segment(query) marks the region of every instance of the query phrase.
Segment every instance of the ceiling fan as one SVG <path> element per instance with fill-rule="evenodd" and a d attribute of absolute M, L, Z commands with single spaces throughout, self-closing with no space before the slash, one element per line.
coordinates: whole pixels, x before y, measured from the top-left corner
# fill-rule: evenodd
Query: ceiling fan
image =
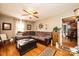
<path fill-rule="evenodd" d="M 24 9 L 22 10 L 26 13 L 22 15 L 25 16 L 29 16 L 30 20 L 32 17 L 39 18 L 37 15 L 39 13 L 36 11 L 30 10 L 26 10 Z"/>

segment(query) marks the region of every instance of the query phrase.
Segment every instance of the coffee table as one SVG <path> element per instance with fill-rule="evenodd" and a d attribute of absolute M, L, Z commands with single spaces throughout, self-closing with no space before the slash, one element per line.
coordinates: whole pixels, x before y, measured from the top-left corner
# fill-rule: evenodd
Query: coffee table
<path fill-rule="evenodd" d="M 20 55 L 23 55 L 27 52 L 31 50 L 32 50 L 32 49 L 37 47 L 36 42 L 36 40 L 27 38 L 25 39 L 23 39 L 17 40 L 17 47 L 20 53 Z"/>

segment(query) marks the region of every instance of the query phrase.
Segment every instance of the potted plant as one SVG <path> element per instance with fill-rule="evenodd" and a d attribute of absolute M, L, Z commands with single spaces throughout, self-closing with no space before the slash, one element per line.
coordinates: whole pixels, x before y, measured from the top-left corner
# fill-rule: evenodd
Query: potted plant
<path fill-rule="evenodd" d="M 57 26 L 53 28 L 54 33 L 55 32 L 59 32 L 57 31 L 61 28 L 58 28 Z"/>

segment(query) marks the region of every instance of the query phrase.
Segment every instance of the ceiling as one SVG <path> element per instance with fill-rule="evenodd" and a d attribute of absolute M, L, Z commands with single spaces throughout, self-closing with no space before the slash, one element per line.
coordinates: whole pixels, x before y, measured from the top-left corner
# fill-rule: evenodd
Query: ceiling
<path fill-rule="evenodd" d="M 42 20 L 50 18 L 61 14 L 71 10 L 72 11 L 77 8 L 79 7 L 79 4 L 75 3 L 0 3 L 0 13 L 3 14 L 10 16 L 16 17 L 20 19 L 29 20 L 35 21 L 36 20 Z M 32 9 L 38 11 L 38 14 L 39 18 L 38 18 L 32 17 L 34 18 L 30 19 L 26 16 L 23 16 L 21 15 L 25 13 L 21 10 L 23 9 L 28 10 L 28 9 Z"/>

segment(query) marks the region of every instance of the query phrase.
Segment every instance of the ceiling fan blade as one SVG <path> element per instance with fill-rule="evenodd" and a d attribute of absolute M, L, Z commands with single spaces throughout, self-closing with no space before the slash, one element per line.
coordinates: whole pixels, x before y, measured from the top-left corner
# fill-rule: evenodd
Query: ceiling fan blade
<path fill-rule="evenodd" d="M 39 14 L 37 13 L 39 12 L 35 12 L 32 14 L 27 11 L 24 9 L 23 10 L 23 11 L 29 14 L 25 14 L 22 16 L 30 15 L 35 16 L 33 17 L 40 18 L 37 16 L 33 14 Z"/>
<path fill-rule="evenodd" d="M 38 14 L 38 12 L 34 12 L 33 14 Z"/>
<path fill-rule="evenodd" d="M 23 11 L 29 14 L 29 12 L 27 12 L 24 8 Z"/>
<path fill-rule="evenodd" d="M 34 17 L 39 18 L 38 16 L 33 15 Z"/>

